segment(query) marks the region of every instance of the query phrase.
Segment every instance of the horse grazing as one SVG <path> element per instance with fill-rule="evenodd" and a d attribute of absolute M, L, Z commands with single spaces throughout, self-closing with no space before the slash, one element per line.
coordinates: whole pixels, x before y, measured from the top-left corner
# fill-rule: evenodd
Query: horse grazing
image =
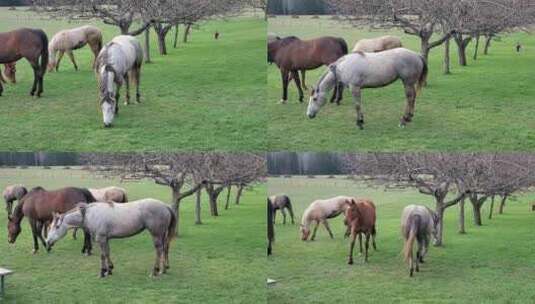
<path fill-rule="evenodd" d="M 143 59 L 143 52 L 140 44 L 138 40 L 132 36 L 125 35 L 121 35 L 114 38 L 102 48 L 96 60 L 96 71 L 100 89 L 100 104 L 103 115 L 104 127 L 110 127 L 116 114 L 118 114 L 119 107 L 120 88 L 124 82 L 126 86 L 126 96 L 125 105 L 128 105 L 130 101 L 130 79 L 131 77 L 136 87 L 136 102 L 140 102 L 139 84 L 141 67 Z"/>
<path fill-rule="evenodd" d="M 418 93 L 426 82 L 428 71 L 427 63 L 421 55 L 404 48 L 397 48 L 377 53 L 355 53 L 344 56 L 335 63 L 329 66 L 328 70 L 321 77 L 310 98 L 306 114 L 311 119 L 315 118 L 320 109 L 325 103 L 326 93 L 340 82 L 351 87 L 353 97 L 356 107 L 357 117 L 356 124 L 358 128 L 363 129 L 364 121 L 361 102 L 361 88 L 378 88 L 386 86 L 401 78 L 403 83 L 407 100 L 405 112 L 400 121 L 400 126 L 404 127 L 414 117 L 415 100 Z"/>
<path fill-rule="evenodd" d="M 379 37 L 370 39 L 362 39 L 357 42 L 354 47 L 352 51 L 353 53 L 358 52 L 370 52 L 368 53 L 380 52 L 391 49 L 403 47 L 400 38 L 393 36 L 388 35 Z"/>
<path fill-rule="evenodd" d="M 280 39 L 276 39 L 268 44 L 268 62 L 277 64 L 281 72 L 283 90 L 281 103 L 287 103 L 287 98 L 289 81 L 293 78 L 298 89 L 300 102 L 304 101 L 303 91 L 301 85 L 306 89 L 305 80 L 305 71 L 315 69 L 323 65 L 329 65 L 348 53 L 348 48 L 346 43 L 342 38 L 332 37 L 322 37 L 310 40 L 302 40 L 294 36 L 291 36 Z M 339 86 L 332 97 L 331 102 L 335 100 L 339 103 L 342 98 L 343 87 Z M 299 70 L 302 74 L 302 83 L 300 79 Z"/>
<path fill-rule="evenodd" d="M 346 224 L 351 235 L 351 239 L 348 264 L 353 264 L 353 252 L 357 235 L 359 236 L 360 250 L 362 254 L 362 234 L 366 236 L 365 243 L 365 256 L 364 261 L 367 262 L 368 260 L 369 238 L 372 237 L 372 244 L 374 249 L 376 250 L 376 245 L 375 241 L 376 229 L 375 225 L 376 221 L 376 209 L 374 204 L 371 200 L 363 199 L 351 199 L 345 203 L 349 206 L 345 211 L 345 218 L 344 223 Z"/>
<path fill-rule="evenodd" d="M 92 188 L 87 188 L 98 202 L 107 202 L 124 203 L 128 202 L 127 194 L 125 189 L 119 187 L 111 186 L 107 187 L 98 189 Z"/>
<path fill-rule="evenodd" d="M 346 202 L 351 200 L 353 198 L 346 196 L 339 196 L 328 199 L 317 200 L 311 203 L 304 212 L 300 229 L 301 231 L 303 241 L 307 241 L 310 234 L 310 226 L 312 222 L 316 222 L 316 225 L 312 234 L 311 239 L 313 242 L 319 225 L 321 222 L 327 230 L 331 238 L 334 238 L 332 231 L 330 229 L 327 219 L 336 217 L 345 211 L 348 206 Z"/>
<path fill-rule="evenodd" d="M 90 192 L 86 189 L 70 187 L 52 191 L 47 191 L 41 187 L 36 187 L 23 197 L 21 201 L 15 208 L 12 216 L 8 218 L 8 243 L 14 243 L 21 231 L 21 222 L 24 216 L 28 217 L 32 231 L 34 243 L 33 253 L 35 254 L 39 249 L 38 238 L 49 252 L 51 247 L 47 247 L 44 239 L 42 233 L 45 224 L 53 219 L 53 212 L 65 212 L 75 207 L 77 203 L 84 202 L 88 203 L 95 201 Z M 91 255 L 91 241 L 89 233 L 84 231 L 85 238 L 82 250 L 82 254 Z"/>
<path fill-rule="evenodd" d="M 9 67 L 12 76 L 4 75 L 13 81 L 15 77 L 14 63 L 22 58 L 26 58 L 32 67 L 34 74 L 34 80 L 30 95 L 40 97 L 43 91 L 43 79 L 46 72 L 46 67 L 48 63 L 48 39 L 44 31 L 37 29 L 22 28 L 13 31 L 0 33 L 0 64 L 9 64 L 6 69 Z M 0 97 L 3 91 L 2 83 L 0 80 Z"/>
<path fill-rule="evenodd" d="M 273 207 L 273 222 L 275 222 L 276 214 L 277 210 L 280 210 L 283 216 L 283 224 L 287 223 L 286 222 L 286 214 L 285 209 L 288 209 L 288 211 L 290 215 L 292 224 L 294 224 L 294 215 L 292 207 L 291 202 L 288 196 L 284 195 L 273 195 L 275 196 L 270 196 L 268 199 L 272 205 Z"/>
<path fill-rule="evenodd" d="M 89 204 L 83 203 L 64 214 L 55 214 L 50 229 L 46 242 L 49 247 L 66 235 L 68 228 L 77 227 L 89 231 L 100 245 L 101 251 L 101 266 L 100 277 L 111 275 L 114 267 L 110 257 L 109 239 L 131 237 L 147 229 L 151 234 L 156 251 L 156 260 L 151 275 L 156 276 L 165 272 L 169 267 L 168 255 L 170 242 L 174 238 L 177 224 L 177 218 L 173 210 L 163 202 L 153 199 L 143 199 L 124 204 L 100 202 Z"/>
<path fill-rule="evenodd" d="M 268 197 L 267 204 L 267 237 L 268 241 L 267 254 L 268 256 L 272 254 L 272 242 L 273 244 L 275 238 L 274 225 L 274 209 L 272 204 L 269 198 Z"/>
<path fill-rule="evenodd" d="M 432 236 L 436 241 L 436 226 L 438 222 L 438 218 L 436 214 L 426 206 L 418 205 L 409 205 L 403 209 L 401 220 L 401 232 L 405 242 L 403 252 L 405 261 L 409 263 L 409 275 L 412 276 L 415 268 L 418 273 L 419 269 L 419 263 L 424 263 L 424 258 L 427 253 L 431 237 Z M 418 242 L 418 248 L 415 260 L 413 256 L 413 245 L 415 240 Z"/>
<path fill-rule="evenodd" d="M 12 213 L 13 207 L 13 202 L 16 200 L 20 203 L 21 200 L 28 192 L 26 188 L 22 185 L 18 184 L 17 185 L 13 185 L 7 186 L 4 190 L 2 194 L 4 199 L 6 203 L 6 209 L 8 217 L 10 217 Z"/>
<path fill-rule="evenodd" d="M 79 70 L 72 51 L 82 48 L 87 44 L 89 45 L 94 55 L 93 68 L 95 67 L 96 58 L 102 48 L 102 31 L 95 26 L 87 25 L 71 29 L 63 30 L 55 34 L 50 41 L 48 48 L 50 56 L 50 61 L 48 65 L 48 70 L 51 71 L 55 70 L 58 71 L 61 60 L 66 52 L 68 55 L 76 70 Z M 57 59 L 55 58 L 59 51 Z"/>

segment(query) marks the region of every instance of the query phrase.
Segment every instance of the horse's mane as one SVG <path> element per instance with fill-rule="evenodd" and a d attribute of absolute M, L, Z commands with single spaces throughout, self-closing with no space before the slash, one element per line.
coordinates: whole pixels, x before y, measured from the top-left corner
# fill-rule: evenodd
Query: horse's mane
<path fill-rule="evenodd" d="M 289 36 L 276 40 L 282 48 L 282 46 L 285 46 L 296 41 L 301 41 L 301 39 L 295 36 Z"/>

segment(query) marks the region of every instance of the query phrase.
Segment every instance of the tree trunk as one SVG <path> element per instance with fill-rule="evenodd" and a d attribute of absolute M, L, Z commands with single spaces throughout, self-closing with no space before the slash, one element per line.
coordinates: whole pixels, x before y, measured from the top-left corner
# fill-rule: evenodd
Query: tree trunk
<path fill-rule="evenodd" d="M 428 62 L 429 52 L 430 51 L 429 44 L 430 37 L 424 36 L 420 36 L 421 42 L 421 54 L 426 61 L 427 62 Z"/>
<path fill-rule="evenodd" d="M 175 214 L 176 218 L 176 234 L 177 238 L 179 235 L 179 222 L 180 224 L 179 218 L 180 212 L 179 214 L 180 200 L 181 202 L 180 195 L 180 188 L 176 188 L 171 186 L 172 190 L 172 208 Z"/>
<path fill-rule="evenodd" d="M 499 214 L 503 214 L 503 211 L 507 197 L 507 195 L 504 195 L 502 198 L 501 202 L 500 203 L 499 210 Z"/>
<path fill-rule="evenodd" d="M 488 219 L 492 219 L 494 206 L 494 201 L 495 197 L 493 196 L 492 195 L 491 202 L 489 213 Z"/>
<path fill-rule="evenodd" d="M 435 211 L 437 215 L 438 218 L 437 233 L 436 232 L 437 237 L 434 246 L 442 246 L 443 242 L 443 220 L 445 208 L 443 206 L 443 202 L 441 202 L 437 201 L 436 205 L 436 209 Z"/>
<path fill-rule="evenodd" d="M 480 226 L 482 225 L 481 214 L 481 206 L 479 203 L 476 203 L 472 204 L 473 209 L 474 223 L 476 226 Z"/>
<path fill-rule="evenodd" d="M 456 35 L 454 40 L 455 40 L 456 43 L 458 48 L 458 53 L 459 65 L 464 66 L 468 65 L 467 64 L 466 53 L 466 46 L 463 42 L 462 36 L 460 36 L 460 38 Z"/>
<path fill-rule="evenodd" d="M 205 188 L 209 198 L 210 211 L 212 216 L 219 216 L 217 202 L 218 197 L 224 188 L 225 187 L 220 187 L 216 188 L 212 185 L 207 185 Z"/>
<path fill-rule="evenodd" d="M 184 29 L 183 42 L 186 43 L 187 43 L 189 34 L 190 34 L 190 30 L 192 25 L 191 24 L 187 24 L 185 30 Z"/>
<path fill-rule="evenodd" d="M 202 224 L 201 217 L 201 190 L 203 189 L 198 189 L 197 193 L 196 191 L 196 195 L 195 214 L 195 224 Z"/>
<path fill-rule="evenodd" d="M 144 55 L 144 59 L 145 63 L 149 63 L 151 62 L 150 53 L 150 27 L 148 27 L 145 31 L 144 48 L 145 50 Z"/>
<path fill-rule="evenodd" d="M 177 23 L 175 26 L 174 44 L 173 45 L 174 48 L 177 48 L 178 38 L 179 29 L 179 25 Z"/>
<path fill-rule="evenodd" d="M 488 50 L 490 46 L 492 38 L 492 35 L 488 35 L 487 37 L 486 35 L 486 40 L 484 50 L 484 55 L 488 55 Z"/>
<path fill-rule="evenodd" d="M 231 188 L 232 186 L 230 185 L 228 186 L 227 187 L 227 195 L 226 200 L 225 209 L 226 211 L 229 207 L 230 196 L 231 192 Z"/>
<path fill-rule="evenodd" d="M 244 186 L 245 185 L 240 184 L 238 187 L 238 190 L 236 195 L 235 204 L 239 206 L 240 200 Z"/>
<path fill-rule="evenodd" d="M 475 60 L 477 60 L 478 52 L 479 47 L 480 35 L 477 35 L 476 37 L 476 41 L 474 53 L 473 58 Z"/>
<path fill-rule="evenodd" d="M 159 51 L 161 55 L 167 55 L 166 40 L 166 36 L 171 26 L 167 25 L 168 26 L 164 26 L 160 23 L 155 23 L 153 26 L 158 38 L 158 45 Z"/>
<path fill-rule="evenodd" d="M 465 201 L 464 199 L 459 202 L 459 231 L 457 231 L 461 234 L 465 234 L 466 233 L 465 228 Z"/>
<path fill-rule="evenodd" d="M 445 41 L 444 50 L 444 57 L 443 70 L 444 74 L 450 74 L 450 39 L 448 39 Z"/>

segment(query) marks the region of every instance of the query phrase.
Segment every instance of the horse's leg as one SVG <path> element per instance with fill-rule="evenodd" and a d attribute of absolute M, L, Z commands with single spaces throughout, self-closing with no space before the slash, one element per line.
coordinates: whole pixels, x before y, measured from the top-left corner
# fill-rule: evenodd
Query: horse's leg
<path fill-rule="evenodd" d="M 282 208 L 280 209 L 283 216 L 283 226 L 286 222 L 286 213 L 284 209 L 285 208 Z"/>
<path fill-rule="evenodd" d="M 38 82 L 39 76 L 39 67 L 37 63 L 36 62 L 32 62 L 30 61 L 34 74 L 34 80 L 30 94 L 32 96 L 34 96 L 37 89 Z"/>
<path fill-rule="evenodd" d="M 316 221 L 316 225 L 313 231 L 313 233 L 311 237 L 311 241 L 313 241 L 315 239 L 316 233 L 320 223 L 319 221 Z"/>
<path fill-rule="evenodd" d="M 32 219 L 29 221 L 32 233 L 33 240 L 34 242 L 34 246 L 32 252 L 32 254 L 36 254 L 37 253 L 39 248 L 38 241 L 38 234 L 40 233 L 37 229 L 35 220 Z"/>
<path fill-rule="evenodd" d="M 65 52 L 61 50 L 60 52 L 59 50 L 58 58 L 56 62 L 56 64 L 55 68 L 56 72 L 59 70 L 59 66 L 61 61 L 63 57 Z"/>
<path fill-rule="evenodd" d="M 361 256 L 363 252 L 362 241 L 362 233 L 360 233 L 358 234 L 359 240 L 359 250 Z"/>
<path fill-rule="evenodd" d="M 352 226 L 351 231 L 351 236 L 350 249 L 348 261 L 348 264 L 353 264 L 353 252 L 357 235 L 356 229 L 355 231 Z"/>
<path fill-rule="evenodd" d="M 101 266 L 100 277 L 103 278 L 107 276 L 108 274 L 107 256 L 109 249 L 109 247 L 107 239 L 98 237 L 97 241 L 99 242 L 101 253 L 100 255 L 101 259 Z"/>
<path fill-rule="evenodd" d="M 153 235 L 153 241 L 156 252 L 156 256 L 155 263 L 153 267 L 152 276 L 157 276 L 160 272 L 160 268 L 161 258 L 163 251 L 163 246 L 161 238 L 157 236 Z"/>
<path fill-rule="evenodd" d="M 336 103 L 338 105 L 340 105 L 340 103 L 343 98 L 344 85 L 341 82 L 337 84 L 337 88 Z"/>
<path fill-rule="evenodd" d="M 169 269 L 170 268 L 169 261 L 169 256 L 168 258 L 169 253 L 169 249 L 172 238 L 168 235 L 166 235 L 165 242 L 164 255 L 164 259 L 165 263 L 164 264 L 165 270 Z"/>
<path fill-rule="evenodd" d="M 302 84 L 302 86 L 304 90 L 308 91 L 308 88 L 306 84 L 306 70 L 301 70 L 301 74 L 302 80 L 301 78 Z"/>
<path fill-rule="evenodd" d="M 45 225 L 42 222 L 38 221 L 36 223 L 36 229 L 38 232 L 37 236 L 43 246 L 47 251 L 49 253 L 51 248 L 48 248 L 48 247 L 44 238 L 43 237 L 43 229 Z"/>
<path fill-rule="evenodd" d="M 400 122 L 400 127 L 405 127 L 405 125 L 411 121 L 414 114 L 414 106 L 415 102 L 416 92 L 414 85 L 405 84 L 404 86 L 405 88 L 405 92 L 407 100 L 406 103 L 405 112 L 403 116 L 401 117 Z"/>
<path fill-rule="evenodd" d="M 329 226 L 328 221 L 324 219 L 322 222 L 323 222 L 323 224 L 327 230 L 329 234 L 331 239 L 335 238 L 334 237 L 332 232 Z"/>
<path fill-rule="evenodd" d="M 365 246 L 365 262 L 368 262 L 368 255 L 369 247 L 370 233 L 368 232 L 366 233 Z"/>
<path fill-rule="evenodd" d="M 357 127 L 362 130 L 363 129 L 364 121 L 364 116 L 362 112 L 361 87 L 355 85 L 353 87 L 352 85 L 352 90 L 353 100 L 355 104 L 356 114 L 357 112 L 356 123 Z"/>
<path fill-rule="evenodd" d="M 291 207 L 287 207 L 290 215 L 292 224 L 295 224 L 294 220 L 294 216 L 293 209 Z"/>
<path fill-rule="evenodd" d="M 429 240 L 427 239 L 423 241 L 422 250 L 420 254 L 420 263 L 424 263 L 424 258 L 426 255 L 428 250 L 429 244 Z"/>
<path fill-rule="evenodd" d="M 125 105 L 128 105 L 130 102 L 130 74 L 128 71 L 124 76 L 126 87 L 126 96 Z"/>
<path fill-rule="evenodd" d="M 67 54 L 74 66 L 76 71 L 78 71 L 78 67 L 75 60 L 72 50 L 68 50 L 70 51 L 67 51 Z"/>
<path fill-rule="evenodd" d="M 1 79 L 0 81 L 0 96 L 2 96 L 3 91 L 3 87 Z M 0 70 L 0 79 L 2 77 L 1 74 L 2 73 Z"/>
<path fill-rule="evenodd" d="M 339 85 L 335 84 L 332 97 L 331 96 L 330 103 L 334 103 L 337 97 L 337 94 L 338 86 Z"/>
<path fill-rule="evenodd" d="M 75 241 L 77 238 L 77 234 L 78 228 L 75 227 L 73 230 L 72 237 Z"/>
<path fill-rule="evenodd" d="M 282 96 L 281 103 L 286 103 L 288 98 L 288 93 L 289 75 L 289 71 L 288 71 L 281 69 L 281 73 L 283 90 Z"/>
<path fill-rule="evenodd" d="M 84 255 L 89 256 L 91 255 L 92 246 L 91 241 L 91 236 L 89 232 L 84 229 L 84 244 L 82 250 L 82 254 L 86 254 Z"/>
<path fill-rule="evenodd" d="M 375 251 L 377 250 L 376 245 L 375 237 L 376 235 L 376 230 L 374 225 L 372 233 L 372 245 Z"/>
<path fill-rule="evenodd" d="M 304 100 L 304 96 L 303 91 L 301 87 L 301 82 L 298 69 L 291 72 L 292 74 L 292 76 L 297 87 L 299 94 L 299 100 L 301 104 Z"/>
<path fill-rule="evenodd" d="M 276 221 L 276 215 L 277 209 L 273 209 L 273 222 L 275 225 Z"/>

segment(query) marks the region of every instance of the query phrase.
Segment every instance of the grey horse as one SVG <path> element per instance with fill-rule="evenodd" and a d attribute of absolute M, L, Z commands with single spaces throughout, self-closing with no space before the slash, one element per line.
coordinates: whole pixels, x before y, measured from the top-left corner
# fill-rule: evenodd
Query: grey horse
<path fill-rule="evenodd" d="M 268 198 L 271 205 L 272 205 L 273 209 L 273 222 L 275 223 L 276 214 L 277 210 L 280 210 L 283 216 L 283 224 L 287 223 L 286 222 L 286 214 L 285 209 L 287 209 L 290 215 L 291 221 L 293 225 L 294 223 L 294 215 L 291 202 L 289 197 L 286 195 L 273 195 Z"/>
<path fill-rule="evenodd" d="M 361 88 L 378 88 L 386 86 L 400 79 L 403 83 L 407 100 L 405 112 L 401 119 L 400 127 L 403 127 L 412 120 L 414 113 L 415 101 L 417 94 L 426 83 L 428 68 L 425 59 L 419 54 L 404 48 L 397 48 L 377 53 L 368 53 L 358 52 L 344 56 L 329 66 L 328 70 L 324 73 L 313 90 L 307 109 L 307 116 L 311 119 L 315 117 L 326 101 L 326 94 L 339 82 L 351 88 L 357 114 L 356 125 L 363 130 L 364 120 L 361 102 Z"/>
<path fill-rule="evenodd" d="M 152 236 L 156 252 L 156 259 L 151 276 L 157 276 L 166 272 L 169 267 L 168 255 L 170 243 L 175 235 L 177 222 L 177 218 L 173 210 L 163 202 L 153 199 L 143 199 L 125 204 L 118 204 L 111 202 L 98 202 L 89 204 L 81 203 L 75 208 L 63 214 L 54 214 L 46 242 L 50 249 L 57 241 L 65 236 L 69 228 L 76 227 L 86 229 L 100 245 L 101 251 L 101 268 L 100 277 L 105 277 L 112 274 L 113 266 L 110 256 L 109 239 L 124 238 L 134 236 L 147 229 Z"/>
<path fill-rule="evenodd" d="M 13 185 L 7 186 L 3 192 L 3 197 L 6 203 L 6 209 L 8 217 L 10 217 L 12 213 L 13 205 L 14 200 L 20 201 L 24 195 L 26 195 L 28 192 L 26 188 L 22 185 L 18 184 L 17 185 Z"/>

